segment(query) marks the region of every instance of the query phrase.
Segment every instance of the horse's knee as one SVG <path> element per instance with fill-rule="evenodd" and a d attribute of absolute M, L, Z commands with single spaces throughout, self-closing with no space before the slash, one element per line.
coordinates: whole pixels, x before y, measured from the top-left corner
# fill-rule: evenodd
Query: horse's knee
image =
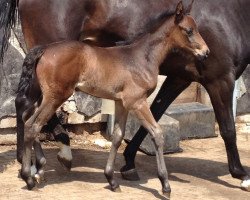
<path fill-rule="evenodd" d="M 112 144 L 113 144 L 115 148 L 119 148 L 119 147 L 121 144 L 123 137 L 123 135 L 121 131 L 119 131 L 115 132 L 115 134 L 113 136 Z"/>
<path fill-rule="evenodd" d="M 155 127 L 154 134 L 152 136 L 152 140 L 153 140 L 157 148 L 162 147 L 164 144 L 164 140 L 161 127 L 159 125 L 156 129 Z"/>
<path fill-rule="evenodd" d="M 25 143 L 29 142 L 33 142 L 37 136 L 38 134 L 41 130 L 42 126 L 40 124 L 36 123 L 30 124 L 31 123 L 27 123 L 26 122 L 25 127 L 24 141 Z"/>

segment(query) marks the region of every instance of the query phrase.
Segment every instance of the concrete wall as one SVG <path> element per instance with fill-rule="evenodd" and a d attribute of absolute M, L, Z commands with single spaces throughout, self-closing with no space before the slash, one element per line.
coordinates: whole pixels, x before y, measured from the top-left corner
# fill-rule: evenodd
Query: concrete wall
<path fill-rule="evenodd" d="M 244 72 L 242 78 L 243 76 L 243 80 L 247 91 L 246 92 L 243 96 L 238 99 L 237 106 L 237 113 L 238 115 L 243 114 L 250 113 L 250 67 L 248 64 L 248 66 Z"/>

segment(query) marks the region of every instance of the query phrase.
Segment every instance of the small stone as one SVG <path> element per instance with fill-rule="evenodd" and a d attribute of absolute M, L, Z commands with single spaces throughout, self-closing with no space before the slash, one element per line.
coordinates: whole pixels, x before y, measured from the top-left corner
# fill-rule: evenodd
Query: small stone
<path fill-rule="evenodd" d="M 94 139 L 94 144 L 101 147 L 102 148 L 107 149 L 111 147 L 112 143 L 104 139 L 96 139 L 95 141 Z"/>
<path fill-rule="evenodd" d="M 85 116 L 81 114 L 76 112 L 71 112 L 73 113 L 69 113 L 67 121 L 68 124 L 80 124 L 84 123 L 85 117 Z"/>
<path fill-rule="evenodd" d="M 16 118 L 14 117 L 10 117 L 2 119 L 0 121 L 0 128 L 12 128 L 16 127 Z"/>

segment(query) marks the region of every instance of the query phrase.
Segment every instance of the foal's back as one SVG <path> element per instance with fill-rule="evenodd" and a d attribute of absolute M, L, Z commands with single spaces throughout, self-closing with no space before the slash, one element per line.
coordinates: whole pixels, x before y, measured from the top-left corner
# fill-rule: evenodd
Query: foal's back
<path fill-rule="evenodd" d="M 133 56 L 133 50 L 131 46 L 126 46 L 106 48 L 95 47 L 87 44 L 75 41 L 65 41 L 49 45 L 46 49 L 37 66 L 37 74 L 38 80 L 43 87 L 43 93 L 50 93 L 53 91 L 54 95 L 66 98 L 68 98 L 69 94 L 73 93 L 73 90 L 78 89 L 86 93 L 99 97 L 114 99 L 121 99 L 119 92 L 125 89 L 124 87 L 128 85 L 132 88 L 135 81 L 135 76 L 138 76 L 138 73 L 132 74 L 131 71 L 135 72 L 135 66 L 138 65 Z"/>

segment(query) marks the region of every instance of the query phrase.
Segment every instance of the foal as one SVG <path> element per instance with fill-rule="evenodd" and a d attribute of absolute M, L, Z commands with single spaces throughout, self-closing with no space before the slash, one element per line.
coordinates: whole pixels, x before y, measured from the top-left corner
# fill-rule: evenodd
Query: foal
<path fill-rule="evenodd" d="M 180 51 L 191 60 L 196 57 L 201 58 L 207 57 L 209 50 L 203 39 L 198 32 L 196 25 L 192 17 L 184 14 L 182 3 L 180 2 L 177 6 L 175 14 L 170 16 L 164 21 L 162 25 L 152 32 L 140 38 L 134 43 L 124 46 L 108 48 L 101 48 L 74 41 L 55 43 L 45 47 L 39 47 L 32 49 L 25 59 L 24 64 L 28 70 L 23 70 L 21 79 L 36 77 L 39 86 L 31 82 L 29 85 L 24 85 L 20 82 L 19 86 L 28 88 L 30 93 L 34 87 L 41 87 L 41 96 L 23 113 L 23 120 L 25 121 L 24 150 L 22 161 L 21 177 L 27 182 L 28 189 L 32 189 L 35 185 L 34 179 L 31 175 L 31 153 L 33 144 L 37 140 L 37 136 L 43 126 L 52 116 L 58 107 L 73 94 L 74 90 L 78 90 L 99 97 L 115 100 L 115 125 L 111 149 L 105 170 L 105 175 L 113 191 L 120 190 L 118 183 L 114 179 L 114 165 L 116 154 L 124 135 L 125 127 L 128 111 L 133 111 L 138 118 L 151 135 L 156 149 L 156 157 L 158 169 L 158 176 L 161 182 L 163 194 L 169 197 L 170 191 L 168 176 L 163 155 L 163 138 L 161 128 L 153 118 L 146 100 L 156 87 L 159 68 L 165 57 L 172 51 Z M 40 156 L 40 161 L 41 170 L 45 162 L 43 154 L 36 151 Z"/>

